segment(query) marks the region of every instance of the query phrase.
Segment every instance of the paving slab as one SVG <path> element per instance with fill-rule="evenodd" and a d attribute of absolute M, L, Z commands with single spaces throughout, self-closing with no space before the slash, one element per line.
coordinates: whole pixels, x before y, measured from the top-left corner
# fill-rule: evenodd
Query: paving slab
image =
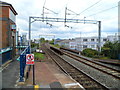
<path fill-rule="evenodd" d="M 19 61 L 15 60 L 13 61 L 7 65 L 7 67 L 2 70 L 2 88 L 15 88 L 16 81 L 18 80 L 19 76 L 19 71 L 20 73 L 19 68 Z"/>
<path fill-rule="evenodd" d="M 54 64 L 49 62 L 35 62 L 35 83 L 41 87 L 41 88 L 45 86 L 49 86 L 53 84 L 51 83 L 59 82 L 63 88 L 79 88 L 81 87 L 79 83 L 78 83 L 69 76 L 64 73 L 60 70 L 60 68 Z M 27 85 L 32 85 L 32 79 L 33 81 L 32 74 L 32 67 L 31 69 L 28 80 L 26 82 Z"/>

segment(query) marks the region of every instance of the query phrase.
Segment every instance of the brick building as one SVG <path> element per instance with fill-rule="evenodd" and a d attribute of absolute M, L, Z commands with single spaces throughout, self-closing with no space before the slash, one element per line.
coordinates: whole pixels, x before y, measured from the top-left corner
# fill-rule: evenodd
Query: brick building
<path fill-rule="evenodd" d="M 16 29 L 16 17 L 17 13 L 11 4 L 4 2 L 0 1 L 0 35 L 1 35 L 0 39 L 1 37 L 0 42 L 0 49 L 9 47 L 13 47 L 15 45 L 16 39 L 15 41 Z"/>

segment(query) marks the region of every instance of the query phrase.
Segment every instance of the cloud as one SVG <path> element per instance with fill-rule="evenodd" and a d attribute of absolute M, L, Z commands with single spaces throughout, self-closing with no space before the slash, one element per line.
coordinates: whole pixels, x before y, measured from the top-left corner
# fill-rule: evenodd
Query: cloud
<path fill-rule="evenodd" d="M 112 7 L 118 5 L 118 1 L 120 0 L 102 0 L 97 4 L 85 11 L 86 12 L 81 13 L 83 11 L 87 8 L 94 4 L 94 3 L 100 1 L 98 0 L 46 0 L 45 7 L 55 12 L 59 13 L 60 14 L 55 14 L 46 9 L 45 8 L 45 12 L 47 12 L 50 14 L 45 14 L 45 17 L 50 17 L 55 18 L 59 17 L 60 18 L 64 18 L 65 16 L 65 8 L 67 5 L 67 8 L 77 13 L 80 13 L 82 14 L 78 16 L 74 15 L 67 15 L 67 18 L 73 18 L 84 19 L 86 17 L 85 19 L 87 20 L 94 20 L 101 21 L 101 29 L 104 34 L 103 36 L 108 35 L 109 32 L 114 34 L 117 30 L 118 26 L 118 9 L 116 8 L 109 10 L 105 12 L 100 13 L 89 17 L 89 15 L 91 15 L 101 11 Z M 31 28 L 32 32 L 32 37 L 38 37 L 40 33 L 41 34 L 56 34 L 56 39 L 57 37 L 64 38 L 68 38 L 80 36 L 80 32 L 83 33 L 84 36 L 90 36 L 98 35 L 98 25 L 88 24 L 81 24 L 69 23 L 65 23 L 69 26 L 73 28 L 72 29 L 65 27 L 64 28 L 64 23 L 55 23 L 48 22 L 53 25 L 51 29 L 49 25 L 46 25 L 46 22 L 40 22 L 38 21 L 33 23 L 32 24 Z M 35 16 L 40 17 L 42 16 L 43 6 L 45 0 L 5 0 L 5 2 L 11 3 L 15 9 L 18 13 L 18 15 L 16 18 L 17 23 L 17 27 L 21 29 L 20 33 L 28 32 L 29 26 L 29 16 Z M 73 14 L 75 13 L 73 13 L 69 11 L 69 13 Z"/>
<path fill-rule="evenodd" d="M 16 21 L 17 25 L 17 28 L 19 28 L 24 30 L 28 30 L 28 22 L 26 20 L 22 19 L 19 19 L 19 17 Z"/>

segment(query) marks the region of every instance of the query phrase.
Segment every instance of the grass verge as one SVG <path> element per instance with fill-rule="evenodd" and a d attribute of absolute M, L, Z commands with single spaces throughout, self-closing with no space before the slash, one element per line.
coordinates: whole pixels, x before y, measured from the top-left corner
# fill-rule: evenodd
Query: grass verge
<path fill-rule="evenodd" d="M 45 58 L 44 54 L 40 53 L 34 52 L 34 57 L 40 59 L 44 59 Z"/>
<path fill-rule="evenodd" d="M 49 44 L 52 46 L 57 48 L 61 48 L 60 47 L 58 44 L 52 45 L 54 44 Z"/>

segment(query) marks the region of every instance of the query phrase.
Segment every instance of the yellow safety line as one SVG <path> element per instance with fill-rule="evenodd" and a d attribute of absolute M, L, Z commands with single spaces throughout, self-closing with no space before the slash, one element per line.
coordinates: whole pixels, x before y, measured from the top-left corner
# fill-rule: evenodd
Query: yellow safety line
<path fill-rule="evenodd" d="M 40 86 L 39 88 L 39 85 L 34 85 L 34 90 L 39 90 Z"/>

